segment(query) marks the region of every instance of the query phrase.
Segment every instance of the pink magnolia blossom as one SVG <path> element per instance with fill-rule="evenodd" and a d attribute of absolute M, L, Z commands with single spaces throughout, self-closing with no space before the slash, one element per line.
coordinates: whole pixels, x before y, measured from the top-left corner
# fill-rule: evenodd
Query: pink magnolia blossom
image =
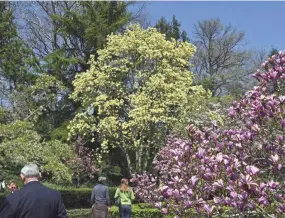
<path fill-rule="evenodd" d="M 277 88 L 282 86 L 285 78 L 285 50 L 270 58 L 262 65 L 264 69 L 258 71 L 253 75 L 259 82 L 257 86 L 246 94 L 240 101 L 233 102 L 224 121 L 224 126 L 220 127 L 216 122 L 199 128 L 192 124 L 188 126 L 188 134 L 189 138 L 185 139 L 174 135 L 169 135 L 166 144 L 159 153 L 154 168 L 156 179 L 148 174 L 136 175 L 138 183 L 134 189 L 137 196 L 142 200 L 153 203 L 156 207 L 160 208 L 163 214 L 171 213 L 178 217 L 192 217 L 187 214 L 190 208 L 195 210 L 201 217 L 214 215 L 219 218 L 218 211 L 223 210 L 225 206 L 233 209 L 243 215 L 251 210 L 270 212 L 272 217 L 278 217 L 285 212 L 285 176 L 282 167 L 285 163 L 285 148 L 283 143 L 285 123 L 285 110 L 284 106 L 285 98 Z"/>

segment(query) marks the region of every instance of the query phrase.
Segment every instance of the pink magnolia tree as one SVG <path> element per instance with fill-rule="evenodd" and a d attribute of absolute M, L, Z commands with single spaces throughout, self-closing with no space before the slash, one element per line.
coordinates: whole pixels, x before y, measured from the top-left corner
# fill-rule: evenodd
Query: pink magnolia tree
<path fill-rule="evenodd" d="M 282 96 L 282 84 L 285 79 L 285 51 L 271 57 L 263 65 L 264 71 L 259 70 L 253 75 L 260 83 L 242 99 L 233 103 L 229 110 L 223 128 L 216 125 L 199 129 L 192 125 L 188 127 L 189 139 L 182 139 L 174 136 L 170 136 L 166 145 L 159 153 L 155 162 L 153 175 L 146 173 L 134 176 L 133 181 L 136 187 L 135 192 L 138 197 L 147 202 L 151 202 L 165 214 L 170 213 L 176 214 L 176 217 L 189 217 L 189 213 L 194 211 L 200 215 L 221 217 L 221 213 L 228 209 L 240 215 L 251 213 L 262 213 L 263 216 L 278 217 L 285 212 L 284 175 L 285 149 L 284 137 L 285 119 L 285 96 Z"/>
<path fill-rule="evenodd" d="M 77 183 L 77 185 L 88 180 L 89 180 L 93 181 L 97 174 L 98 175 L 99 170 L 95 165 L 95 161 L 94 163 L 95 156 L 93 151 L 85 146 L 85 141 L 80 137 L 78 137 L 75 142 L 74 147 L 74 149 L 76 153 L 76 158 L 73 159 L 71 163 L 73 166 L 73 179 L 76 179 Z"/>

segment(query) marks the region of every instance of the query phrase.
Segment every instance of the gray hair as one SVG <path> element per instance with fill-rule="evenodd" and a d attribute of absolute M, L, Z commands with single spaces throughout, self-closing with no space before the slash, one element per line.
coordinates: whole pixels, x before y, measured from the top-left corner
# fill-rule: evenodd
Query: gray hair
<path fill-rule="evenodd" d="M 40 172 L 38 166 L 35 164 L 28 164 L 24 166 L 21 171 L 21 174 L 27 178 L 38 177 L 40 177 Z"/>
<path fill-rule="evenodd" d="M 99 182 L 103 182 L 106 181 L 107 178 L 105 177 L 99 177 L 98 180 Z"/>

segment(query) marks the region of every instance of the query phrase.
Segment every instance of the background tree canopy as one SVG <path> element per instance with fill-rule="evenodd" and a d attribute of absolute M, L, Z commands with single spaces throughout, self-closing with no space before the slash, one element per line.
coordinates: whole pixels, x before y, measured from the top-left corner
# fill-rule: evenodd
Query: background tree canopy
<path fill-rule="evenodd" d="M 159 151 L 165 146 L 167 136 L 171 133 L 184 137 L 188 134 L 185 128 L 190 122 L 198 127 L 224 125 L 226 108 L 233 100 L 237 100 L 248 90 L 257 84 L 248 75 L 269 56 L 276 55 L 278 50 L 264 52 L 250 50 L 245 47 L 246 35 L 231 25 L 223 24 L 219 19 L 201 20 L 192 28 L 195 33 L 191 39 L 175 15 L 169 20 L 162 17 L 152 27 L 146 17 L 145 4 L 136 2 L 66 1 L 35 1 L 33 2 L 0 2 L 0 171 L 11 170 L 11 174 L 18 174 L 18 170 L 26 162 L 37 162 L 43 170 L 43 179 L 49 181 L 81 184 L 95 181 L 97 176 L 104 175 L 112 182 L 116 183 L 122 176 L 131 178 L 131 174 L 151 169 L 152 164 L 157 161 Z M 284 84 L 280 82 L 279 87 L 282 93 Z"/>

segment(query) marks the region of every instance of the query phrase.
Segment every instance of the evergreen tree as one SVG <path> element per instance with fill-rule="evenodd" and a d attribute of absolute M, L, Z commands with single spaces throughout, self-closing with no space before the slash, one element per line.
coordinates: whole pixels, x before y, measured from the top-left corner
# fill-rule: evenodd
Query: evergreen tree
<path fill-rule="evenodd" d="M 101 2 L 96 1 L 92 2 L 79 2 L 78 6 L 70 9 L 66 8 L 64 15 L 58 13 L 50 15 L 55 26 L 56 32 L 63 40 L 63 43 L 46 57 L 47 65 L 49 73 L 54 75 L 64 83 L 68 87 L 72 88 L 71 83 L 76 74 L 87 70 L 89 66 L 88 61 L 90 59 L 90 55 L 95 55 L 97 58 L 97 50 L 103 47 L 104 44 L 108 35 L 114 32 L 121 30 L 124 25 L 131 19 L 131 15 L 127 9 L 129 3 L 112 1 L 110 2 Z"/>
<path fill-rule="evenodd" d="M 29 92 L 31 96 L 30 106 L 32 111 L 36 111 L 33 116 L 38 124 L 36 126 L 39 132 L 49 137 L 50 132 L 58 136 L 54 131 L 63 130 L 62 126 L 66 126 L 66 121 L 71 119 L 74 113 L 81 105 L 72 101 L 68 96 L 73 89 L 72 82 L 77 74 L 87 70 L 89 67 L 88 61 L 91 55 L 97 56 L 97 50 L 103 47 L 108 34 L 119 31 L 131 20 L 131 14 L 127 8 L 130 3 L 122 2 L 103 2 L 95 1 L 93 2 L 36 2 L 30 7 L 38 7 L 42 14 L 37 14 L 41 21 L 27 20 L 27 27 L 29 30 L 31 46 L 34 50 L 39 51 L 45 50 L 46 54 L 40 53 L 43 65 L 44 78 L 48 81 L 43 83 L 43 79 L 38 79 L 36 83 Z M 48 24 L 42 33 L 40 25 L 41 22 L 47 22 Z M 48 48 L 47 50 L 41 48 Z"/>
<path fill-rule="evenodd" d="M 175 18 L 174 14 L 171 22 L 167 22 L 167 20 L 163 17 L 159 20 L 157 22 L 155 26 L 156 29 L 158 29 L 158 31 L 166 35 L 166 39 L 169 40 L 172 38 L 173 38 L 178 41 L 179 40 L 184 41 L 182 42 L 188 41 L 188 42 L 190 41 L 185 30 L 181 31 L 181 23 Z"/>
<path fill-rule="evenodd" d="M 14 22 L 14 18 L 10 3 L 6 2 L 0 2 L 0 76 L 5 82 L 7 87 L 8 84 L 9 91 L 18 90 L 22 88 L 21 85 L 25 85 L 30 84 L 34 81 L 35 76 L 32 72 L 31 68 L 34 61 L 33 53 L 18 36 L 17 30 L 16 26 Z"/>
<path fill-rule="evenodd" d="M 278 55 L 278 50 L 276 48 L 272 48 L 269 53 L 268 57 L 270 57 L 274 55 Z"/>
<path fill-rule="evenodd" d="M 23 104 L 22 93 L 26 87 L 34 83 L 36 76 L 38 72 L 38 63 L 32 51 L 26 44 L 18 35 L 17 28 L 15 23 L 15 19 L 13 14 L 12 5 L 10 2 L 0 2 L 0 87 L 1 105 L 6 108 L 12 108 L 15 113 L 20 119 L 24 119 L 27 115 L 27 111 Z"/>

